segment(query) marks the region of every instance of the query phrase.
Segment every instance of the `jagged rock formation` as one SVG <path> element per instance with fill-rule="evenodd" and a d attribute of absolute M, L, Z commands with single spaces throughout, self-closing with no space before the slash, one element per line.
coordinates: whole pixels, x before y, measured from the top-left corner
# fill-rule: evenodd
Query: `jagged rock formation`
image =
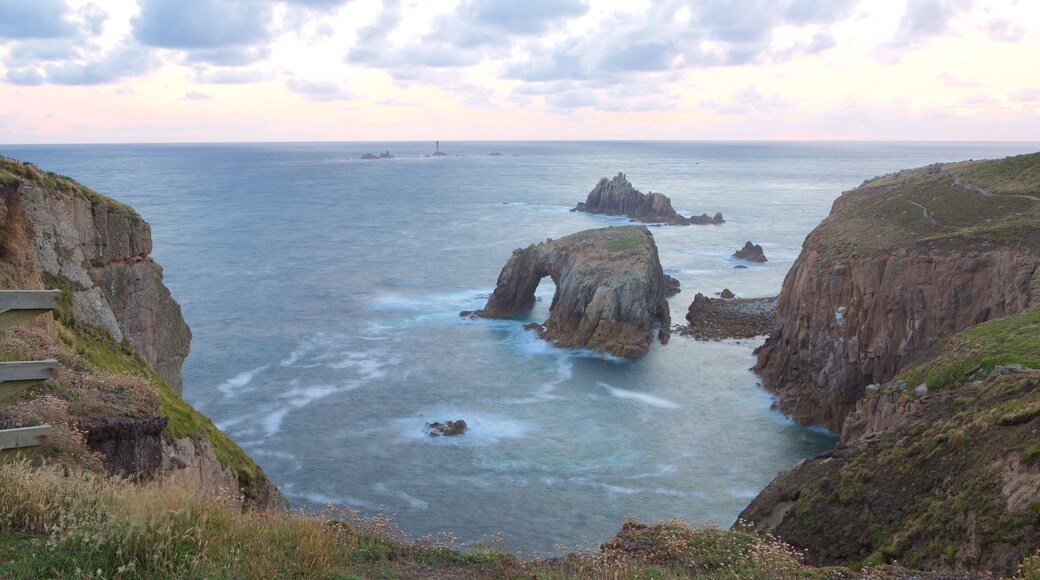
<path fill-rule="evenodd" d="M 691 336 L 700 340 L 742 339 L 766 335 L 775 324 L 776 314 L 776 298 L 761 298 L 739 299 L 727 289 L 722 292 L 722 298 L 713 299 L 697 292 L 686 314 L 688 325 L 677 328 L 683 336 Z"/>
<path fill-rule="evenodd" d="M 678 282 L 663 274 L 656 245 L 648 229 L 642 225 L 583 231 L 555 241 L 551 240 L 514 251 L 498 278 L 497 286 L 484 308 L 473 315 L 491 318 L 519 317 L 535 304 L 535 291 L 541 279 L 548 275 L 556 285 L 549 318 L 538 330 L 541 337 L 559 346 L 567 348 L 588 348 L 622 357 L 637 357 L 646 353 L 652 341 L 654 325 L 659 325 L 659 339 L 665 343 L 669 336 L 670 318 L 667 297 L 668 287 L 678 289 Z"/>
<path fill-rule="evenodd" d="M 162 281 L 162 269 L 150 256 L 152 245 L 149 225 L 131 208 L 100 195 L 66 178 L 42 172 L 31 165 L 0 157 L 0 247 L 3 251 L 0 287 L 32 289 L 59 287 L 69 292 L 76 320 L 106 329 L 117 342 L 124 342 L 145 360 L 168 384 L 179 392 L 182 385 L 180 370 L 189 350 L 191 334 L 179 307 Z"/>
<path fill-rule="evenodd" d="M 577 211 L 619 216 L 628 216 L 634 221 L 653 223 L 663 223 L 675 225 L 696 225 L 720 224 L 725 222 L 721 213 L 716 213 L 714 217 L 709 217 L 705 214 L 689 218 L 682 217 L 672 208 L 670 199 L 666 195 L 651 192 L 645 195 L 634 188 L 622 172 L 612 179 L 602 178 L 588 195 L 587 200 L 577 205 L 572 211 Z"/>
<path fill-rule="evenodd" d="M 780 409 L 803 424 L 820 424 L 837 431 L 864 393 L 865 385 L 890 381 L 897 371 L 928 352 L 939 340 L 975 324 L 1019 312 L 1040 300 L 1040 206 L 1035 195 L 1040 188 L 1040 153 L 994 161 L 957 163 L 901 172 L 865 183 L 837 199 L 830 215 L 807 237 L 801 253 L 782 285 L 777 323 L 766 343 L 759 349 L 757 366 L 766 387 L 778 394 Z"/>
<path fill-rule="evenodd" d="M 747 241 L 744 246 L 733 254 L 733 257 L 739 259 L 752 262 L 763 263 L 767 261 L 767 259 L 764 254 L 764 251 L 761 245 L 754 244 L 750 241 Z"/>
<path fill-rule="evenodd" d="M 857 402 L 853 411 L 846 415 L 842 427 L 839 445 L 847 445 L 866 437 L 870 437 L 905 423 L 920 406 L 922 397 L 928 394 L 927 386 L 921 385 L 912 390 L 906 381 L 891 381 L 883 385 L 867 385 L 865 396 Z"/>

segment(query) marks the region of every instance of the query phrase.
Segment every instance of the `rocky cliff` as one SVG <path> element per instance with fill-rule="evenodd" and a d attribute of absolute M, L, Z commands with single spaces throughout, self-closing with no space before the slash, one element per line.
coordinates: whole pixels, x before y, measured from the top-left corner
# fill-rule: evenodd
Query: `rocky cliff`
<path fill-rule="evenodd" d="M 535 304 L 535 291 L 541 279 L 548 275 L 556 285 L 549 318 L 537 331 L 545 339 L 564 348 L 588 348 L 622 357 L 638 357 L 648 352 L 656 326 L 660 341 L 666 342 L 669 336 L 670 316 L 666 297 L 678 289 L 678 282 L 663 274 L 656 245 L 648 229 L 641 226 L 628 226 L 585 231 L 515 250 L 499 275 L 496 288 L 484 308 L 473 314 L 490 318 L 520 317 Z"/>
<path fill-rule="evenodd" d="M 778 394 L 780 409 L 804 424 L 820 424 L 837 431 L 863 394 L 867 384 L 885 382 L 934 347 L 939 340 L 978 323 L 1019 312 L 1040 300 L 1040 157 L 1036 154 L 999 160 L 937 165 L 871 180 L 837 199 L 830 215 L 808 236 L 798 259 L 785 279 L 779 299 L 777 325 L 758 352 L 757 366 L 766 387 Z"/>
<path fill-rule="evenodd" d="M 672 207 L 670 199 L 666 195 L 651 192 L 645 195 L 634 188 L 622 172 L 612 179 L 602 178 L 588 195 L 586 201 L 577 205 L 572 211 L 578 211 L 617 216 L 629 216 L 632 220 L 653 223 L 663 223 L 675 225 L 692 225 L 720 224 L 725 222 L 720 212 L 709 218 L 706 214 L 689 218 L 679 215 Z"/>
<path fill-rule="evenodd" d="M 903 372 L 891 384 L 875 387 L 848 418 L 842 444 L 837 449 L 801 463 L 780 474 L 751 503 L 739 518 L 803 551 L 812 563 L 864 566 L 896 562 L 914 568 L 947 571 L 986 571 L 999 576 L 1011 575 L 1020 561 L 1040 546 L 1040 388 L 1040 306 L 1021 313 L 972 327 L 940 342 L 934 355 Z"/>
<path fill-rule="evenodd" d="M 32 395 L 0 410 L 4 414 L 52 423 L 58 436 L 40 451 L 50 458 L 128 478 L 145 479 L 173 477 L 197 480 L 204 490 L 242 497 L 249 505 L 282 507 L 288 504 L 259 467 L 241 449 L 206 418 L 179 397 L 181 365 L 188 352 L 191 335 L 178 306 L 162 282 L 162 268 L 151 259 L 150 227 L 133 209 L 101 195 L 68 178 L 43 172 L 31 165 L 0 157 L 0 289 L 62 288 L 64 294 L 53 326 L 45 330 L 11 329 L 0 335 L 0 355 L 18 360 L 59 359 L 59 377 L 33 389 Z"/>
<path fill-rule="evenodd" d="M 116 342 L 128 345 L 168 384 L 179 392 L 182 385 L 180 370 L 189 350 L 191 334 L 178 305 L 162 282 L 162 269 L 150 256 L 152 248 L 150 227 L 132 208 L 104 197 L 67 178 L 43 172 L 31 165 L 0 158 L 0 259 L 5 265 L 0 287 L 32 289 L 57 286 L 68 292 L 75 319 L 92 326 L 104 328 Z"/>

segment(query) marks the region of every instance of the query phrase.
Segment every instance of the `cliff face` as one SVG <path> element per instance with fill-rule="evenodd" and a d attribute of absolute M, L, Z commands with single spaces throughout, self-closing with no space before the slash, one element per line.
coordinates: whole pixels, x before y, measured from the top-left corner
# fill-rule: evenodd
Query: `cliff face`
<path fill-rule="evenodd" d="M 921 357 L 941 339 L 978 323 L 1016 313 L 1040 301 L 1040 212 L 1029 182 L 1008 184 L 996 177 L 1007 171 L 1036 171 L 1040 166 L 1040 156 L 1034 155 L 999 161 L 960 163 L 909 171 L 868 182 L 838 199 L 829 217 L 806 238 L 801 255 L 785 279 L 779 299 L 778 322 L 766 343 L 759 349 L 757 366 L 766 387 L 778 393 L 780 409 L 804 424 L 820 424 L 837 431 L 863 394 L 865 385 L 889 381 L 897 371 Z"/>
<path fill-rule="evenodd" d="M 188 352 L 191 335 L 178 306 L 162 282 L 162 268 L 151 259 L 150 227 L 134 210 L 63 177 L 45 173 L 31 165 L 0 157 L 0 289 L 61 287 L 66 293 L 57 315 L 60 324 L 45 332 L 16 328 L 6 331 L 0 342 L 0 356 L 8 352 L 33 359 L 56 358 L 61 362 L 58 377 L 34 389 L 36 397 L 4 409 L 47 421 L 63 433 L 46 448 L 50 456 L 81 464 L 85 445 L 101 465 L 88 462 L 80 466 L 134 479 L 185 478 L 196 480 L 205 491 L 242 497 L 247 504 L 260 507 L 286 507 L 288 503 L 259 467 L 240 448 L 206 418 L 180 398 L 180 368 Z"/>
<path fill-rule="evenodd" d="M 564 348 L 589 348 L 623 357 L 637 357 L 646 353 L 652 341 L 654 325 L 659 326 L 659 340 L 667 341 L 670 329 L 670 316 L 667 301 L 668 291 L 677 291 L 677 282 L 663 274 L 653 237 L 645 227 L 630 226 L 586 231 L 514 251 L 498 278 L 497 286 L 484 308 L 474 314 L 490 318 L 505 318 L 521 315 L 534 305 L 536 288 L 542 278 L 549 276 L 556 285 L 549 318 L 538 331 L 543 338 Z"/>
<path fill-rule="evenodd" d="M 4 232 L 0 242 L 5 254 L 0 260 L 6 264 L 0 284 L 6 288 L 36 288 L 59 286 L 70 292 L 75 319 L 88 324 L 105 328 L 117 342 L 125 342 L 168 384 L 179 392 L 182 386 L 180 370 L 189 350 L 191 334 L 178 305 L 162 282 L 162 269 L 149 255 L 152 249 L 150 226 L 129 207 L 99 195 L 71 181 L 10 160 L 3 160 L 6 180 L 0 183 L 0 227 Z"/>
<path fill-rule="evenodd" d="M 636 221 L 682 225 L 696 224 L 700 225 L 725 223 L 720 213 L 716 213 L 712 219 L 705 215 L 688 218 L 681 216 L 672 208 L 670 198 L 659 193 L 644 194 L 634 188 L 621 172 L 612 179 L 602 178 L 588 195 L 587 200 L 577 205 L 572 211 L 578 211 L 618 216 L 627 216 Z"/>

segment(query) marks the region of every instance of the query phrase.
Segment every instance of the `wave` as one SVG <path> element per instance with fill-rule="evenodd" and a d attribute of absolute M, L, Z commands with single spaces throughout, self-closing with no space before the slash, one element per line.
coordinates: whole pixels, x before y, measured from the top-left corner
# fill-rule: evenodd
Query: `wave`
<path fill-rule="evenodd" d="M 605 389 L 610 395 L 620 399 L 634 401 L 652 407 L 666 409 L 679 409 L 681 406 L 665 399 L 650 394 L 621 389 L 613 387 L 603 382 L 596 383 Z"/>
<path fill-rule="evenodd" d="M 217 389 L 226 397 L 236 395 L 242 392 L 252 381 L 255 376 L 260 372 L 266 369 L 270 365 L 264 365 L 254 369 L 240 373 L 217 386 Z"/>

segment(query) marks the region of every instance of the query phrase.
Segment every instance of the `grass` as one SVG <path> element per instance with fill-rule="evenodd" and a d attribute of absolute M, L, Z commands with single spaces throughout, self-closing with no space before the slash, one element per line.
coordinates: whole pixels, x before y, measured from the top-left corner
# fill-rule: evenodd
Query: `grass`
<path fill-rule="evenodd" d="M 99 478 L 86 471 L 54 468 L 34 469 L 23 462 L 0 466 L 0 577 L 191 578 L 608 578 L 824 578 L 827 573 L 804 566 L 798 553 L 775 540 L 744 532 L 691 526 L 677 519 L 648 524 L 627 520 L 618 535 L 595 551 L 581 551 L 546 560 L 519 558 L 492 547 L 462 549 L 448 540 L 406 538 L 386 517 L 363 518 L 349 509 L 316 514 L 242 510 L 226 498 L 208 495 L 188 482 L 143 484 Z"/>
<path fill-rule="evenodd" d="M 946 340 L 925 363 L 913 365 L 911 370 L 898 377 L 912 384 L 926 383 L 931 390 L 946 386 L 968 381 L 967 372 L 979 366 L 985 372 L 991 371 L 996 365 L 1021 364 L 1028 367 L 1040 369 L 1040 307 L 1035 307 L 1019 314 L 987 322 L 967 329 Z"/>
<path fill-rule="evenodd" d="M 31 163 L 18 161 L 13 159 L 0 156 L 0 186 L 14 186 L 26 181 L 30 183 L 53 192 L 66 192 L 83 198 L 94 204 L 99 204 L 107 206 L 121 213 L 140 219 L 135 211 L 129 206 L 101 194 L 69 177 L 50 172 L 44 172 Z"/>
<path fill-rule="evenodd" d="M 984 248 L 989 244 L 1021 246 L 1040 251 L 1040 203 L 1008 195 L 1031 195 L 1040 197 L 1040 153 L 987 161 L 974 161 L 909 170 L 869 180 L 858 188 L 847 193 L 847 199 L 853 200 L 828 216 L 809 237 L 816 239 L 812 246 L 820 250 L 819 273 L 827 272 L 832 264 L 863 255 L 879 255 L 914 246 L 922 248 Z M 988 189 L 997 195 L 987 196 L 955 184 L 954 174 L 960 175 L 963 182 Z M 927 218 L 921 206 L 928 208 L 932 219 Z"/>

